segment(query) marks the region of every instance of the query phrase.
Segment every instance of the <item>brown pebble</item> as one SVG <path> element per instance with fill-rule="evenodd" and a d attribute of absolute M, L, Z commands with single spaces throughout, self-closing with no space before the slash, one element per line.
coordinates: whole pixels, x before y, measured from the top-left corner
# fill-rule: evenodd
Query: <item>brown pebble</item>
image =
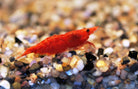
<path fill-rule="evenodd" d="M 22 79 L 18 76 L 15 77 L 15 82 L 20 82 L 21 80 Z"/>

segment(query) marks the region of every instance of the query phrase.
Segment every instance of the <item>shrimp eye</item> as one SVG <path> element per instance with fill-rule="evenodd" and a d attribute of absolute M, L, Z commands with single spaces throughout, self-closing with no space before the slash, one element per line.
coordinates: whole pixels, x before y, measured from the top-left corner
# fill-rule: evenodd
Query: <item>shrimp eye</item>
<path fill-rule="evenodd" d="M 86 32 L 89 32 L 91 30 L 87 29 Z"/>

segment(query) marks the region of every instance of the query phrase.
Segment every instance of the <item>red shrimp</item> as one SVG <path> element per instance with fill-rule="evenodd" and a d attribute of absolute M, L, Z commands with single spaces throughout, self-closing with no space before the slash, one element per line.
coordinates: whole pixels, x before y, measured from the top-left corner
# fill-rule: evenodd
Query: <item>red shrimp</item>
<path fill-rule="evenodd" d="M 98 27 L 99 26 L 97 26 L 90 28 L 86 28 L 79 30 L 71 31 L 64 34 L 58 35 L 54 35 L 45 39 L 39 43 L 29 48 L 20 56 L 15 59 L 17 59 L 30 53 L 34 53 L 42 55 L 51 55 L 61 53 L 67 50 L 71 49 L 75 49 L 83 45 L 88 43 L 89 44 L 90 44 L 95 47 L 93 43 L 87 41 L 87 40 L 89 37 L 89 35 L 93 33 Z"/>

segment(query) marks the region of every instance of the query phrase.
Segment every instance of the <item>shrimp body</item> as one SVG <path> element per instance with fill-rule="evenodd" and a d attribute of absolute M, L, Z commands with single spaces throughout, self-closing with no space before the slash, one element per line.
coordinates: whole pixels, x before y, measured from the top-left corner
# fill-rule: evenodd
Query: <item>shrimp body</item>
<path fill-rule="evenodd" d="M 98 27 L 97 26 L 95 27 L 82 29 L 80 30 L 71 31 L 67 33 L 59 35 L 54 35 L 45 39 L 39 43 L 27 49 L 21 56 L 17 57 L 17 59 L 30 53 L 35 53 L 43 55 L 45 54 L 49 55 L 61 53 L 69 49 L 74 49 L 87 43 L 88 43 L 94 46 L 93 43 L 88 42 L 87 40 L 89 37 L 89 35 L 93 33 Z"/>

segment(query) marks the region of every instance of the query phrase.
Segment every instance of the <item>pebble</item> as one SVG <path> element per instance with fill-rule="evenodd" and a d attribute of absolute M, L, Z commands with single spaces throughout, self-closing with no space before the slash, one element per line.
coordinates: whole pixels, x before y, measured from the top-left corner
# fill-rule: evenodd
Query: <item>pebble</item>
<path fill-rule="evenodd" d="M 63 70 L 66 71 L 72 68 L 71 67 L 70 65 L 67 65 L 63 63 L 62 66 L 63 66 Z"/>
<path fill-rule="evenodd" d="M 53 77 L 58 77 L 60 74 L 60 72 L 54 69 L 53 70 L 52 68 L 51 73 Z"/>
<path fill-rule="evenodd" d="M 12 62 L 16 59 L 13 57 L 11 57 L 9 58 L 10 62 Z"/>
<path fill-rule="evenodd" d="M 7 67 L 0 65 L 0 75 L 4 78 L 6 78 L 7 74 L 8 74 L 9 70 Z"/>
<path fill-rule="evenodd" d="M 33 72 L 30 76 L 30 79 L 32 83 L 35 83 L 37 78 L 37 74 L 36 76 Z"/>
<path fill-rule="evenodd" d="M 130 41 L 127 39 L 123 39 L 122 44 L 124 47 L 128 48 L 130 45 Z"/>
<path fill-rule="evenodd" d="M 72 56 L 77 54 L 76 51 L 70 51 L 68 52 L 72 54 Z"/>
<path fill-rule="evenodd" d="M 120 80 L 116 80 L 108 82 L 109 86 L 113 86 L 117 85 L 122 81 Z"/>
<path fill-rule="evenodd" d="M 74 73 L 72 74 L 76 74 L 80 71 L 76 68 L 73 68 L 72 72 Z"/>
<path fill-rule="evenodd" d="M 102 76 L 97 78 L 96 77 L 96 82 L 99 83 L 102 81 L 103 77 Z"/>
<path fill-rule="evenodd" d="M 126 78 L 128 74 L 128 72 L 124 70 L 121 70 L 121 73 L 120 78 L 122 79 L 126 79 Z"/>
<path fill-rule="evenodd" d="M 21 89 L 21 84 L 18 82 L 14 82 L 12 85 L 14 89 Z"/>
<path fill-rule="evenodd" d="M 19 61 L 15 61 L 14 64 L 15 66 L 20 68 L 24 66 L 22 62 Z"/>
<path fill-rule="evenodd" d="M 96 70 L 93 74 L 93 76 L 99 76 L 103 73 L 99 70 Z"/>
<path fill-rule="evenodd" d="M 36 72 L 40 67 L 39 64 L 35 63 L 33 64 L 32 65 L 29 69 L 29 72 L 34 73 L 32 72 Z"/>
<path fill-rule="evenodd" d="M 137 77 L 138 76 L 132 73 L 129 73 L 128 75 L 128 79 L 132 80 L 136 80 Z"/>
<path fill-rule="evenodd" d="M 60 87 L 61 86 L 57 83 L 51 83 L 50 86 L 51 84 L 51 89 L 59 89 Z"/>
<path fill-rule="evenodd" d="M 40 69 L 41 72 L 45 74 L 49 74 L 51 72 L 51 68 L 44 67 Z"/>
<path fill-rule="evenodd" d="M 99 48 L 98 51 L 97 55 L 99 55 L 97 56 L 103 55 L 104 49 L 103 48 Z"/>
<path fill-rule="evenodd" d="M 61 61 L 64 63 L 61 65 L 69 65 L 70 63 L 70 59 L 66 57 L 63 57 Z"/>
<path fill-rule="evenodd" d="M 71 68 L 74 68 L 76 65 L 79 59 L 80 61 L 80 58 L 79 57 L 74 55 L 70 63 Z"/>
<path fill-rule="evenodd" d="M 2 63 L 2 60 L 0 56 L 0 63 Z"/>
<path fill-rule="evenodd" d="M 90 51 L 89 53 L 85 53 L 87 59 L 87 63 L 90 62 L 95 61 L 96 60 L 96 56 L 94 56 Z"/>
<path fill-rule="evenodd" d="M 138 70 L 138 63 L 134 63 L 131 67 L 130 65 L 130 72 L 134 73 L 135 72 Z"/>
<path fill-rule="evenodd" d="M 111 55 L 109 54 L 113 53 L 114 49 L 113 51 L 113 48 L 109 47 L 110 48 L 106 48 L 104 51 L 104 54 Z"/>
<path fill-rule="evenodd" d="M 75 78 L 75 81 L 79 82 L 83 82 L 84 80 L 82 75 L 81 74 L 77 74 Z"/>
<path fill-rule="evenodd" d="M 132 58 L 137 59 L 137 56 L 138 52 L 136 51 L 129 51 L 129 52 L 128 56 Z"/>
<path fill-rule="evenodd" d="M 121 63 L 122 65 L 127 64 L 130 62 L 129 58 L 127 57 L 123 57 L 122 60 L 124 62 Z"/>
<path fill-rule="evenodd" d="M 67 79 L 68 77 L 66 73 L 62 72 L 61 72 L 59 76 L 59 78 L 63 79 Z"/>
<path fill-rule="evenodd" d="M 68 70 L 67 72 L 66 70 L 66 74 L 69 76 L 71 76 L 73 74 L 72 70 Z"/>
<path fill-rule="evenodd" d="M 76 65 L 76 67 L 79 71 L 83 70 L 84 66 L 83 61 L 81 60 L 79 60 Z"/>
<path fill-rule="evenodd" d="M 63 69 L 62 64 L 59 64 L 55 63 L 53 64 L 54 68 L 56 68 L 57 71 L 63 71 Z"/>
<path fill-rule="evenodd" d="M 10 89 L 10 83 L 6 80 L 1 80 L 0 82 L 0 86 L 1 86 L 6 89 Z"/>

